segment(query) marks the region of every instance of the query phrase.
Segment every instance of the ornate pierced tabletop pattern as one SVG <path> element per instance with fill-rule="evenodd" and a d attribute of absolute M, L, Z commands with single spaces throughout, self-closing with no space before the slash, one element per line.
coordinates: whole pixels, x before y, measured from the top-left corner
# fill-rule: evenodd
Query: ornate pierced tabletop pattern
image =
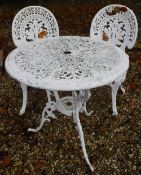
<path fill-rule="evenodd" d="M 109 83 L 122 74 L 127 71 L 129 64 L 127 55 L 113 45 L 108 45 L 105 43 L 96 42 L 88 37 L 71 37 L 64 37 L 50 38 L 45 40 L 41 42 L 34 42 L 34 44 L 25 45 L 25 46 L 14 50 L 8 57 L 6 61 L 6 67 L 8 72 L 15 78 L 19 81 L 23 82 L 28 85 L 45 89 L 58 90 L 72 90 L 87 89 L 102 85 L 105 83 Z"/>

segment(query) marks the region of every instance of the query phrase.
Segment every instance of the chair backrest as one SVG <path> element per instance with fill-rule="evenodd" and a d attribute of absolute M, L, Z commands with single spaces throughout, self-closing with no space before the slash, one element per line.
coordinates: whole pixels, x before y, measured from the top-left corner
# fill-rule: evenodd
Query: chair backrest
<path fill-rule="evenodd" d="M 54 37 L 59 36 L 59 30 L 57 22 L 53 14 L 47 9 L 43 7 L 39 6 L 29 6 L 22 9 L 18 12 L 14 18 L 12 25 L 12 36 L 14 44 L 18 47 L 19 46 L 30 41 L 38 40 L 39 39 L 43 39 L 49 37 Z"/>
<path fill-rule="evenodd" d="M 96 14 L 92 21 L 92 22 L 90 30 L 90 37 L 110 42 L 120 47 L 121 47 L 124 51 L 127 46 L 129 49 L 133 48 L 134 45 L 136 41 L 138 30 L 138 25 L 136 17 L 132 10 L 127 7 L 123 5 L 115 4 L 111 5 L 110 5 L 103 8 Z"/>

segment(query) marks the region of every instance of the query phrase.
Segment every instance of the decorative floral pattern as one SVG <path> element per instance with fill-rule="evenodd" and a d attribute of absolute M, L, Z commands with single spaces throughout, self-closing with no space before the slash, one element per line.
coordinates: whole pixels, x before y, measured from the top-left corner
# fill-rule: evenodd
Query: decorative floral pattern
<path fill-rule="evenodd" d="M 47 85 L 51 85 L 54 88 L 58 90 L 68 90 L 66 89 L 77 90 L 82 86 L 82 88 L 86 86 L 90 87 L 95 86 L 103 82 L 112 80 L 112 77 L 120 75 L 125 72 L 128 68 L 128 56 L 123 53 L 118 52 L 116 48 L 112 44 L 111 46 L 103 43 L 97 42 L 87 37 L 71 37 L 63 37 L 53 38 L 47 39 L 41 42 L 33 42 L 35 43 L 15 50 L 6 60 L 6 67 L 8 71 L 14 71 L 10 73 L 17 77 L 15 79 L 20 79 L 27 84 L 48 89 Z M 122 54 L 122 59 L 119 53 Z M 11 70 L 11 66 L 14 68 Z"/>
<path fill-rule="evenodd" d="M 95 16 L 92 22 L 90 33 L 90 36 L 94 38 L 98 38 L 102 40 L 110 42 L 120 47 L 124 50 L 127 46 L 130 50 L 134 45 L 136 40 L 138 30 L 137 21 L 135 16 L 132 10 L 131 11 L 128 7 L 120 5 L 109 5 L 100 10 Z"/>
<path fill-rule="evenodd" d="M 12 26 L 12 34 L 13 40 L 16 46 L 18 46 L 26 42 L 33 41 L 37 39 L 41 39 L 49 37 L 54 37 L 59 36 L 59 31 L 57 22 L 53 14 L 47 9 L 43 7 L 37 6 L 31 6 L 27 7 L 18 12 L 13 21 Z"/>

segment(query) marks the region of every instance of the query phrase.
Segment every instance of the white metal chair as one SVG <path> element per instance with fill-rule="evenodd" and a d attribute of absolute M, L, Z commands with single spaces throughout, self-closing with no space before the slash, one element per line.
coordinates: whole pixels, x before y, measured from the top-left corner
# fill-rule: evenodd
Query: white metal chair
<path fill-rule="evenodd" d="M 96 40 L 98 40 L 108 42 L 114 44 L 118 46 L 123 50 L 125 51 L 125 48 L 132 49 L 136 41 L 138 30 L 138 25 L 136 17 L 132 10 L 127 7 L 123 5 L 115 4 L 111 5 L 109 5 L 101 9 L 94 17 L 91 24 L 90 33 L 90 37 Z M 116 100 L 116 96 L 119 86 L 121 86 L 121 88 L 124 92 L 124 90 L 121 85 L 121 83 L 125 80 L 126 72 L 125 74 L 121 76 L 123 77 L 122 81 L 119 82 L 118 80 L 114 82 L 111 82 L 110 87 L 111 85 L 112 91 L 112 102 L 113 114 L 117 116 Z"/>
<path fill-rule="evenodd" d="M 14 18 L 12 25 L 12 35 L 13 41 L 16 47 L 18 47 L 21 45 L 26 44 L 33 41 L 38 40 L 44 39 L 50 37 L 55 37 L 59 36 L 59 30 L 57 22 L 53 14 L 47 9 L 43 7 L 39 6 L 29 6 L 22 9 L 18 12 Z M 27 101 L 27 86 L 22 82 L 20 82 L 23 94 L 23 102 L 22 107 L 20 111 L 20 115 L 21 115 L 25 112 Z M 49 95 L 48 93 L 47 91 L 47 95 Z"/>

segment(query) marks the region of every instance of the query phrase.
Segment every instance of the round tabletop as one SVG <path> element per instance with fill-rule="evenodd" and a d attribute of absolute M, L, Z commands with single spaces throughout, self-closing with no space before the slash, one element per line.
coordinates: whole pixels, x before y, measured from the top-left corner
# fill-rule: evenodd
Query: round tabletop
<path fill-rule="evenodd" d="M 111 44 L 103 42 L 97 42 L 89 37 L 69 36 L 61 36 L 59 37 L 49 38 L 44 40 L 36 41 L 15 49 L 10 53 L 6 59 L 5 66 L 7 71 L 12 77 L 21 82 L 29 86 L 44 89 L 62 91 L 68 91 L 85 89 L 89 89 L 105 85 L 111 83 L 127 72 L 129 65 L 129 59 L 127 54 L 119 48 Z"/>

